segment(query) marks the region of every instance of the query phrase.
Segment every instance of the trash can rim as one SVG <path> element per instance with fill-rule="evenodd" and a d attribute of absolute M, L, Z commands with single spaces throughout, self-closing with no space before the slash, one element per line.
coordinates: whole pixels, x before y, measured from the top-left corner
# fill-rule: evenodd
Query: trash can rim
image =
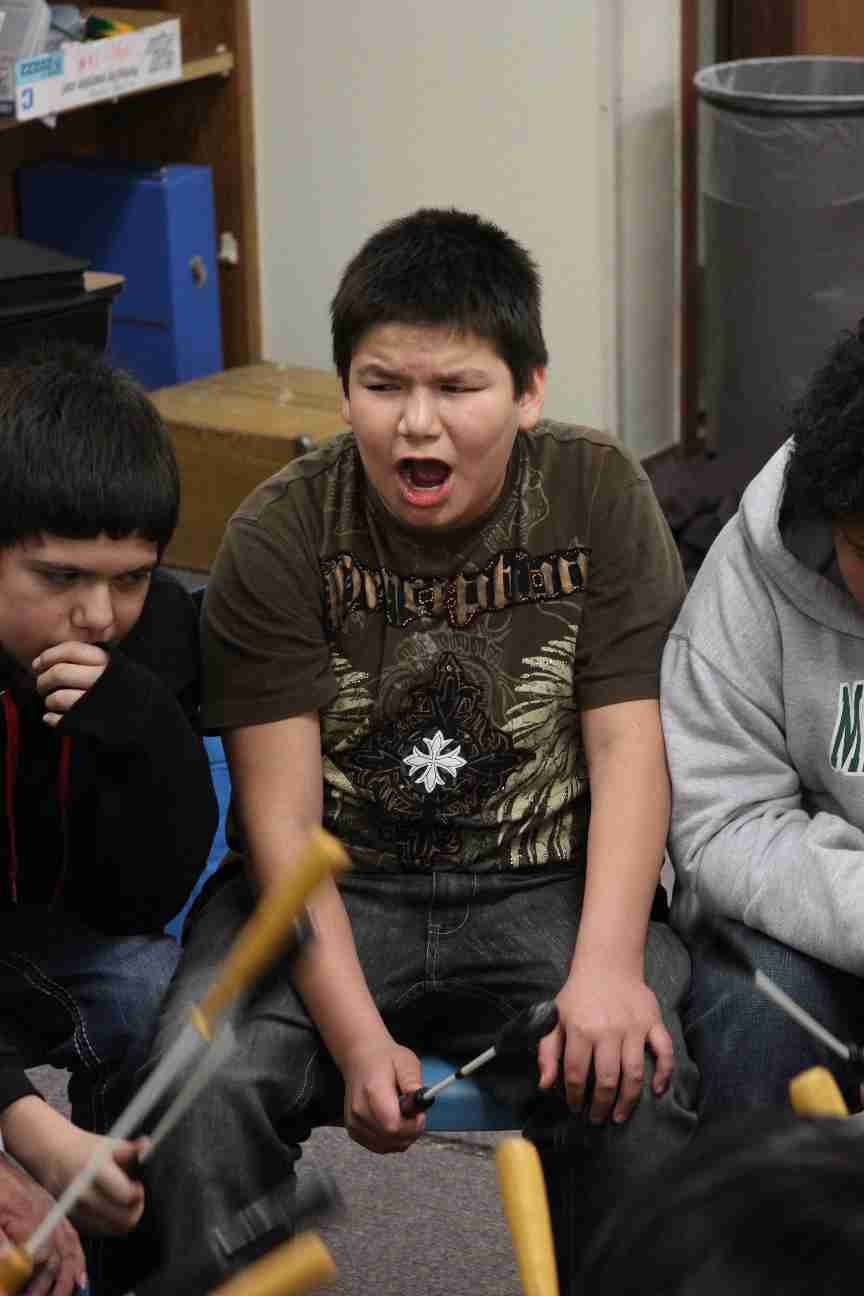
<path fill-rule="evenodd" d="M 729 110 L 760 115 L 838 115 L 864 113 L 864 78 L 862 78 L 862 92 L 854 94 L 811 94 L 775 93 L 750 90 L 733 90 L 717 84 L 714 74 L 727 69 L 797 63 L 828 63 L 861 66 L 864 71 L 864 56 L 797 55 L 782 57 L 765 57 L 735 60 L 712 64 L 698 70 L 692 80 L 700 97 L 716 106 Z"/>

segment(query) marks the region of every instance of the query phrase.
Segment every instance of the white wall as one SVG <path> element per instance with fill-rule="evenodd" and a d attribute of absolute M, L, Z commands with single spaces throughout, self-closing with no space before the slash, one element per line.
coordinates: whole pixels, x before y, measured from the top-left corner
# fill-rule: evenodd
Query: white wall
<path fill-rule="evenodd" d="M 674 271 L 666 209 L 655 201 L 673 157 L 669 79 L 677 5 L 674 0 L 464 0 L 367 0 L 352 6 L 336 0 L 251 0 L 265 354 L 274 359 L 325 366 L 330 364 L 328 308 L 340 271 L 364 238 L 381 223 L 422 205 L 453 205 L 479 212 L 501 224 L 531 249 L 544 277 L 544 325 L 551 358 L 547 412 L 554 416 L 618 430 L 640 451 L 672 440 L 668 402 L 657 389 L 672 389 L 669 302 Z M 639 48 L 646 34 L 652 61 L 660 51 L 659 87 Z M 621 82 L 616 102 L 616 78 L 637 73 L 638 95 Z M 615 135 L 618 110 L 624 113 L 624 134 Z M 627 286 L 616 277 L 624 266 L 633 278 Z M 627 327 L 633 293 L 641 302 Z M 641 236 L 643 203 L 651 232 Z"/>
<path fill-rule="evenodd" d="M 681 287 L 680 268 L 680 189 L 678 97 L 680 58 L 678 19 L 679 0 L 616 0 L 618 35 L 616 40 L 618 93 L 616 206 L 618 214 L 617 261 L 617 431 L 628 446 L 643 455 L 679 440 L 679 392 Z"/>

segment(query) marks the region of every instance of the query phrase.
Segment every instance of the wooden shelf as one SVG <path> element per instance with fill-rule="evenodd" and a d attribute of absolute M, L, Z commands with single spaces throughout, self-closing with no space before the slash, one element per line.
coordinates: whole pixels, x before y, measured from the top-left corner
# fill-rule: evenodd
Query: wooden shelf
<path fill-rule="evenodd" d="M 182 81 L 186 82 L 219 75 L 227 76 L 234 70 L 235 60 L 233 53 L 227 50 L 207 57 L 203 57 L 183 63 Z"/>
<path fill-rule="evenodd" d="M 122 5 L 101 0 L 100 14 L 129 22 L 136 29 L 176 17 L 180 19 L 182 65 L 178 79 L 155 86 L 135 89 L 114 99 L 98 100 L 59 112 L 56 129 L 47 129 L 41 121 L 0 118 L 0 234 L 18 234 L 17 170 L 21 165 L 59 159 L 100 158 L 107 162 L 157 167 L 181 163 L 211 166 L 213 176 L 217 233 L 230 232 L 238 248 L 238 261 L 218 265 L 225 368 L 254 363 L 261 358 L 260 280 L 258 254 L 249 0 L 126 0 Z"/>

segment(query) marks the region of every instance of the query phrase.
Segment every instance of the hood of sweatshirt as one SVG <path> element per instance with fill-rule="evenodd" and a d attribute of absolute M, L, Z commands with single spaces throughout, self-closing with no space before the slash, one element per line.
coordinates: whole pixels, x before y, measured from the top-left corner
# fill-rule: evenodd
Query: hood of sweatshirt
<path fill-rule="evenodd" d="M 786 467 L 792 443 L 790 438 L 772 457 L 744 492 L 737 518 L 743 539 L 756 569 L 762 569 L 770 584 L 774 584 L 801 613 L 832 631 L 864 638 L 864 610 L 844 588 L 840 588 L 826 576 L 804 565 L 784 543 L 780 527 Z"/>

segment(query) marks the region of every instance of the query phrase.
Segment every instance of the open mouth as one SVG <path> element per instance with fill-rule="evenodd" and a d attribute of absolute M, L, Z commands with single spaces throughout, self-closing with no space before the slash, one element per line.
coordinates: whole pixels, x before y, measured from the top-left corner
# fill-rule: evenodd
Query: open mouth
<path fill-rule="evenodd" d="M 450 467 L 442 461 L 431 459 L 403 458 L 398 465 L 398 472 L 403 481 L 411 490 L 437 492 L 447 483 L 451 473 Z"/>

